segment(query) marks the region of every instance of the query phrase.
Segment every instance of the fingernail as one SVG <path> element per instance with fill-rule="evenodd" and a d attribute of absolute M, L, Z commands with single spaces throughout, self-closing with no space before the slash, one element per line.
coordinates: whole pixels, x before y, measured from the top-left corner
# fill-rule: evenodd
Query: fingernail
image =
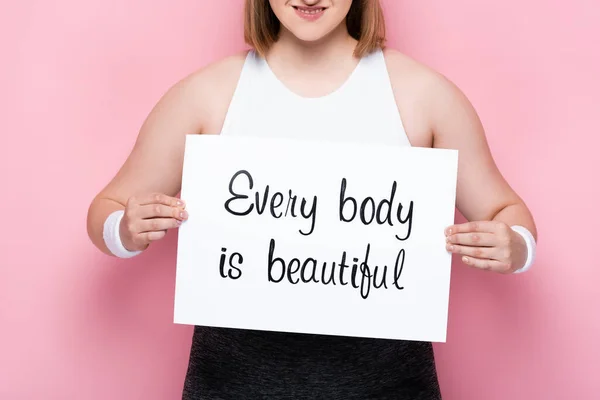
<path fill-rule="evenodd" d="M 186 206 L 185 205 L 185 204 L 182 200 L 178 200 L 177 202 L 177 206 L 182 207 Z"/>
<path fill-rule="evenodd" d="M 448 251 L 452 251 L 454 250 L 454 246 L 450 245 L 447 245 L 447 249 Z"/>
<path fill-rule="evenodd" d="M 446 234 L 448 235 L 452 234 L 452 230 L 453 229 L 449 228 L 446 230 Z"/>
<path fill-rule="evenodd" d="M 176 223 L 178 226 L 182 224 L 183 221 L 179 220 L 176 220 Z"/>
<path fill-rule="evenodd" d="M 467 257 L 463 257 L 462 260 L 464 263 L 469 264 L 469 259 Z"/>
<path fill-rule="evenodd" d="M 188 213 L 185 211 L 184 211 L 180 213 L 180 217 L 183 219 L 186 219 L 188 217 Z"/>

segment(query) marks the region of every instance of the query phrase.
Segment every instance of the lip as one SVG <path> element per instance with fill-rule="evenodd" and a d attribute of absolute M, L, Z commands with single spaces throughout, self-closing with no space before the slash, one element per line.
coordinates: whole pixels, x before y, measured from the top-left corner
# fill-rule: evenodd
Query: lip
<path fill-rule="evenodd" d="M 305 20 L 310 21 L 315 21 L 322 17 L 326 9 L 325 7 L 305 6 L 293 6 L 294 9 L 297 15 Z"/>

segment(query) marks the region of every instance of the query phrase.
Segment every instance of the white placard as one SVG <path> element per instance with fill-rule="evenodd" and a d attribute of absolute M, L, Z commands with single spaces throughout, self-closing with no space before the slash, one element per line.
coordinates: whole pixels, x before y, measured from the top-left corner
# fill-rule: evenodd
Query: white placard
<path fill-rule="evenodd" d="M 189 218 L 180 228 L 178 243 L 174 322 L 182 324 L 274 331 L 441 342 L 446 340 L 451 258 L 445 247 L 444 229 L 454 222 L 458 152 L 453 150 L 283 139 L 210 135 L 189 135 L 186 141 L 181 197 L 186 201 Z"/>

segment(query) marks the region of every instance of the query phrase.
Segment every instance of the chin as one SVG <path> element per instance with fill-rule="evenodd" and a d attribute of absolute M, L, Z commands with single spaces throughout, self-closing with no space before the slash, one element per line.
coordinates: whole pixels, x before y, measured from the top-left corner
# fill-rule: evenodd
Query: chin
<path fill-rule="evenodd" d="M 309 29 L 300 29 L 290 30 L 290 33 L 300 41 L 309 43 L 312 42 L 318 42 L 329 35 L 331 32 L 331 30 L 326 30 L 311 28 Z"/>
<path fill-rule="evenodd" d="M 308 6 L 305 2 L 298 0 L 269 0 L 271 8 L 283 27 L 296 38 L 300 41 L 305 42 L 317 42 L 327 37 L 344 23 L 353 0 L 337 0 L 334 2 L 326 0 L 315 2 L 313 6 Z"/>

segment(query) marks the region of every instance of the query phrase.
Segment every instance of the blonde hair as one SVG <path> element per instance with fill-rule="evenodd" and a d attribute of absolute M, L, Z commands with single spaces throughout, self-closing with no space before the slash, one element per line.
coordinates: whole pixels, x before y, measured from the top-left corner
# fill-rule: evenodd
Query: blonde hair
<path fill-rule="evenodd" d="M 359 58 L 385 46 L 385 24 L 382 9 L 379 0 L 353 0 L 346 21 L 348 31 L 351 36 L 358 41 L 354 54 Z M 247 44 L 253 48 L 263 57 L 278 37 L 280 29 L 280 23 L 270 6 L 269 0 L 246 0 L 244 12 L 244 38 Z"/>

